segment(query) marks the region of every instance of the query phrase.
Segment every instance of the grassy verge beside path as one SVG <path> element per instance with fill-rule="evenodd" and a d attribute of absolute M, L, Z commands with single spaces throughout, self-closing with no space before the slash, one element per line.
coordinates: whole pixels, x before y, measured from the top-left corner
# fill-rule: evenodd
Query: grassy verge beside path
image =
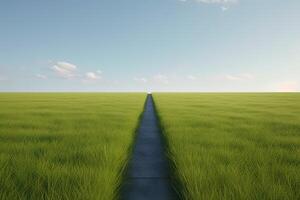
<path fill-rule="evenodd" d="M 218 94 L 156 93 L 154 99 L 165 135 L 169 144 L 170 155 L 175 164 L 178 177 L 184 187 L 182 191 L 186 199 L 202 200 L 217 199 L 270 199 L 287 200 L 300 199 L 300 93 L 282 94 L 278 93 L 260 94 L 251 93 L 247 94 Z"/>
<path fill-rule="evenodd" d="M 54 93 L 33 94 L 1 93 L 0 98 L 0 199 L 6 200 L 25 199 L 37 200 L 46 199 L 58 200 L 67 199 L 85 200 L 90 199 L 112 199 L 117 196 L 116 191 L 122 178 L 121 173 L 127 158 L 128 150 L 133 141 L 134 132 L 138 122 L 138 118 L 142 111 L 146 94 L 126 94 L 92 93 L 88 94 Z"/>

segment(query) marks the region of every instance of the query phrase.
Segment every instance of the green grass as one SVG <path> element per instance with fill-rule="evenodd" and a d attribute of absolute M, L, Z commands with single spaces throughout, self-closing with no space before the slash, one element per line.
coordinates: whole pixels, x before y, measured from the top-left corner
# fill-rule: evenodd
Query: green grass
<path fill-rule="evenodd" d="M 175 174 L 182 184 L 181 191 L 186 199 L 200 200 L 217 199 L 295 199 L 300 199 L 300 93 L 282 94 L 278 93 L 254 94 L 169 94 L 159 93 L 153 95 L 159 114 L 165 136 L 168 141 L 170 156 L 174 163 L 176 168 Z"/>
<path fill-rule="evenodd" d="M 142 111 L 145 99 L 145 94 L 48 94 L 13 94 L 1 93 L 0 98 L 0 199 L 6 200 L 25 199 L 41 200 L 46 199 L 58 200 L 63 199 L 112 199 L 117 197 L 117 190 L 122 178 L 122 172 L 128 157 L 128 152 L 133 141 L 134 132 L 138 122 L 138 118 Z"/>

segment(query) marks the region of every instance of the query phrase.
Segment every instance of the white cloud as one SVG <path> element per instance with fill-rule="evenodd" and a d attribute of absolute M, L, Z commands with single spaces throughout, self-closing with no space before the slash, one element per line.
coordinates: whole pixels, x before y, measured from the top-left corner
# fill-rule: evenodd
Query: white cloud
<path fill-rule="evenodd" d="M 187 78 L 188 79 L 193 81 L 197 79 L 198 78 L 192 75 L 188 75 Z"/>
<path fill-rule="evenodd" d="M 227 8 L 229 7 L 223 6 L 222 5 L 221 10 L 225 12 L 226 11 L 230 8 Z"/>
<path fill-rule="evenodd" d="M 194 0 L 201 3 L 212 4 L 229 4 L 236 3 L 239 1 L 237 0 Z"/>
<path fill-rule="evenodd" d="M 79 73 L 77 69 L 78 69 L 76 65 L 66 62 L 65 62 L 59 61 L 61 62 L 56 62 L 51 68 L 55 73 L 58 76 L 62 78 L 69 79 L 76 78 L 80 79 L 84 82 L 92 82 L 98 80 L 100 80 L 102 77 L 102 71 L 100 70 L 98 70 L 94 72 L 92 71 L 84 73 Z M 43 79 L 47 78 L 47 76 L 39 74 L 37 74 L 36 77 Z"/>
<path fill-rule="evenodd" d="M 57 75 L 60 77 L 69 79 L 74 77 L 76 76 L 76 72 L 77 66 L 76 66 L 73 64 L 65 62 L 57 62 L 56 64 L 51 67 L 51 68 L 56 74 Z"/>
<path fill-rule="evenodd" d="M 238 81 L 249 80 L 254 79 L 254 76 L 251 74 L 240 74 L 234 75 L 228 74 L 224 76 L 224 79 L 231 81 Z"/>
<path fill-rule="evenodd" d="M 168 84 L 169 82 L 169 80 L 167 76 L 160 74 L 158 74 L 154 76 L 153 79 L 155 82 L 159 83 Z"/>
<path fill-rule="evenodd" d="M 278 89 L 281 92 L 296 92 L 300 90 L 300 86 L 298 82 L 296 81 L 285 81 L 287 82 L 283 82 L 279 84 Z"/>
<path fill-rule="evenodd" d="M 65 62 L 57 62 L 57 65 L 60 66 L 60 67 L 65 69 L 66 70 L 72 71 L 76 69 L 78 67 L 73 64 Z"/>
<path fill-rule="evenodd" d="M 238 76 L 231 75 L 229 74 L 230 75 L 225 75 L 224 79 L 225 78 L 227 80 L 235 81 L 242 80 L 242 78 Z"/>
<path fill-rule="evenodd" d="M 135 76 L 134 81 L 141 83 L 147 83 L 148 81 L 148 79 L 143 77 L 138 78 L 140 77 L 136 77 Z"/>
<path fill-rule="evenodd" d="M 36 74 L 35 76 L 40 79 L 47 79 L 47 76 L 42 74 Z"/>
<path fill-rule="evenodd" d="M 222 11 L 225 12 L 233 5 L 238 3 L 240 1 L 238 0 L 180 0 L 178 1 L 184 2 L 193 1 L 199 3 L 206 4 L 219 5 Z"/>
<path fill-rule="evenodd" d="M 88 80 L 97 80 L 101 79 L 101 76 L 99 74 L 92 72 L 87 72 L 85 75 L 85 79 Z"/>
<path fill-rule="evenodd" d="M 233 4 L 238 2 L 238 0 L 193 0 L 200 3 L 211 4 L 222 4 L 224 5 L 229 4 Z M 189 0 L 178 0 L 182 2 L 186 2 Z"/>

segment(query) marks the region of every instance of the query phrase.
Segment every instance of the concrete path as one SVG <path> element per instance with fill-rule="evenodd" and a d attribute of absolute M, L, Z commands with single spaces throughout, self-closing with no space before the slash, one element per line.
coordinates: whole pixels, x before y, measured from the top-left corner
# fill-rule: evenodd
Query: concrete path
<path fill-rule="evenodd" d="M 132 158 L 129 164 L 129 169 L 126 180 L 124 184 L 121 196 L 121 199 L 128 200 L 163 200 L 176 199 L 170 183 L 169 175 L 169 167 L 167 158 L 165 157 L 163 144 L 161 136 L 161 132 L 158 124 L 158 120 L 155 112 L 152 95 L 148 95 L 144 113 L 142 117 L 140 126 L 138 130 L 135 146 L 134 146 Z"/>

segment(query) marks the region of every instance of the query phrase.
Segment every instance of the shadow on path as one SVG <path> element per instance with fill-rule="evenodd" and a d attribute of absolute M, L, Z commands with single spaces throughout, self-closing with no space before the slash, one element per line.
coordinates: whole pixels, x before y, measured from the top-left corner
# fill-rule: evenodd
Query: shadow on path
<path fill-rule="evenodd" d="M 170 178 L 171 171 L 170 173 L 169 163 L 164 151 L 163 140 L 156 113 L 154 106 L 152 95 L 148 95 L 147 98 L 145 108 L 138 131 L 135 143 L 133 150 L 133 154 L 128 167 L 128 171 L 126 175 L 126 178 L 121 191 L 121 200 L 162 200 L 177 199 L 175 193 L 172 189 Z"/>

